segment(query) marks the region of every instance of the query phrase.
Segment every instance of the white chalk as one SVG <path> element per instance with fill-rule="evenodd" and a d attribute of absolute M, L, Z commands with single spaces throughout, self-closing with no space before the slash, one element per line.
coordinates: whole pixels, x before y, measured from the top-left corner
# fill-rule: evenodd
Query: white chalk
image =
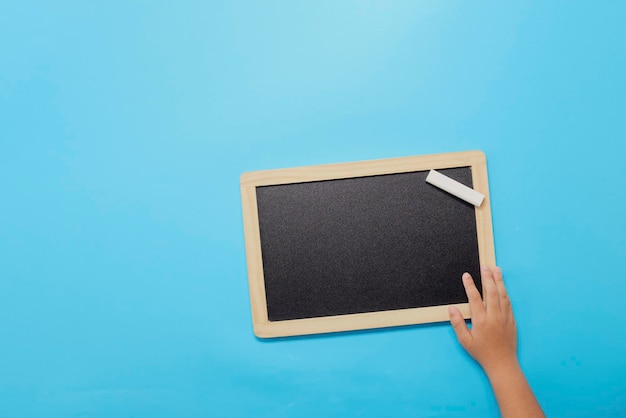
<path fill-rule="evenodd" d="M 475 206 L 479 207 L 482 203 L 485 197 L 484 195 L 469 187 L 468 187 L 457 181 L 434 170 L 431 169 L 425 181 Z"/>

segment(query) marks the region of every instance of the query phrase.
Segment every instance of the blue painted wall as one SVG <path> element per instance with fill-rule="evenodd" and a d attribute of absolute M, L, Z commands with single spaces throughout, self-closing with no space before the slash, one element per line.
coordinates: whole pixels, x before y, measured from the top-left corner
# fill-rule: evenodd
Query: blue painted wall
<path fill-rule="evenodd" d="M 626 257 L 626 52 L 626 2 L 376 1 L 333 2 L 223 1 L 3 2 L 0 13 L 0 401 L 2 417 L 152 417 L 491 416 L 498 410 L 484 374 L 459 347 L 448 324 L 267 341 L 253 337 L 250 317 L 238 181 L 243 171 L 477 149 L 488 156 L 497 259 L 504 270 L 518 320 L 522 366 L 549 416 L 624 416 L 626 412 L 626 323 L 624 265 Z"/>

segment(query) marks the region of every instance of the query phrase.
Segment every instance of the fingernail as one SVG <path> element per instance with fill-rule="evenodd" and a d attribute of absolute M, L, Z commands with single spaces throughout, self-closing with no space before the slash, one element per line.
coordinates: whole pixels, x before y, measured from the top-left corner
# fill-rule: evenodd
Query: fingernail
<path fill-rule="evenodd" d="M 465 272 L 464 274 L 463 272 L 462 278 L 465 279 L 470 279 L 471 277 L 469 273 Z"/>
<path fill-rule="evenodd" d="M 486 271 L 489 271 L 490 269 L 491 268 L 487 265 L 483 265 L 481 268 Z"/>

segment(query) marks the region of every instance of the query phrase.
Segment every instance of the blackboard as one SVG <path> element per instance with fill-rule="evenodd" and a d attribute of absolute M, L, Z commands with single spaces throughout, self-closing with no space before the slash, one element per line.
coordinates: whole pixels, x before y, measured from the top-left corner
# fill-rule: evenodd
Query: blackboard
<path fill-rule="evenodd" d="M 247 173 L 242 176 L 242 197 L 251 300 L 255 333 L 261 337 L 328 332 L 447 320 L 447 305 L 459 305 L 468 317 L 467 300 L 460 278 L 463 272 L 470 271 L 480 289 L 479 265 L 495 262 L 487 186 L 485 156 L 480 152 L 458 153 Z M 485 194 L 488 198 L 477 208 L 425 182 L 428 170 L 433 169 Z"/>

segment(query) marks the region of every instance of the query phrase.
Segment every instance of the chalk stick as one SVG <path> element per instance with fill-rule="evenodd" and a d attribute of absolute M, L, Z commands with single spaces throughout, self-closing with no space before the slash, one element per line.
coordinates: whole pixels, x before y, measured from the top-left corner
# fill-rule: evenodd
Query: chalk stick
<path fill-rule="evenodd" d="M 479 207 L 482 203 L 484 199 L 484 195 L 469 187 L 468 187 L 457 181 L 434 170 L 431 169 L 425 181 L 475 206 Z"/>

